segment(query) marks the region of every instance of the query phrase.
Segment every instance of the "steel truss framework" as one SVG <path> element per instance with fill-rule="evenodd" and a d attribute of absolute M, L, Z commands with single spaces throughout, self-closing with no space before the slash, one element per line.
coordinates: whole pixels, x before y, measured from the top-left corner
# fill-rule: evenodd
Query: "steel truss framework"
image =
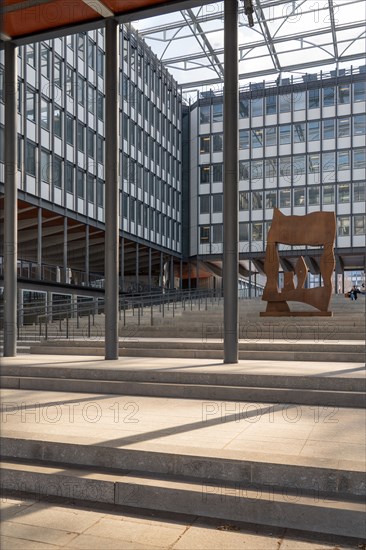
<path fill-rule="evenodd" d="M 244 10 L 243 4 L 239 1 L 239 79 L 255 81 L 271 75 L 276 75 L 281 78 L 304 73 L 313 68 L 319 70 L 323 67 L 340 68 L 357 60 L 364 60 L 366 55 L 366 14 L 363 0 L 253 0 L 255 26 L 250 29 Z M 145 19 L 135 23 L 141 35 L 181 85 L 183 90 L 206 89 L 221 89 L 223 81 L 223 3 L 219 2 L 170 14 L 156 18 Z"/>

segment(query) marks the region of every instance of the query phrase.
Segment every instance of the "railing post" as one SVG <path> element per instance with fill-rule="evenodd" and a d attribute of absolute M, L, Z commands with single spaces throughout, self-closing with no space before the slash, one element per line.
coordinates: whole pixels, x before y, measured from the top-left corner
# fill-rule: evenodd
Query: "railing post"
<path fill-rule="evenodd" d="M 138 326 L 140 326 L 140 304 L 138 304 Z"/>
<path fill-rule="evenodd" d="M 69 339 L 69 317 L 67 313 L 66 318 L 66 339 Z"/>
<path fill-rule="evenodd" d="M 153 325 L 153 305 L 151 302 L 151 323 L 150 323 L 152 327 Z"/>
<path fill-rule="evenodd" d="M 91 331 L 90 316 L 90 312 L 88 315 L 88 337 L 89 339 L 91 335 Z"/>

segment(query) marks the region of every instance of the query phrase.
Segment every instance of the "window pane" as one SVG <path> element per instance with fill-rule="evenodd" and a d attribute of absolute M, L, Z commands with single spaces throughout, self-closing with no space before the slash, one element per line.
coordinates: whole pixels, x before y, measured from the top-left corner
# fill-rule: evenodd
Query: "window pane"
<path fill-rule="evenodd" d="M 308 172 L 311 173 L 318 173 L 320 170 L 320 155 L 318 154 L 309 154 L 308 157 Z M 334 164 L 333 167 L 334 169 Z"/>
<path fill-rule="evenodd" d="M 220 213 L 222 212 L 223 204 L 223 195 L 221 194 L 214 194 L 212 200 L 213 200 L 212 205 L 213 203 L 213 213 Z"/>
<path fill-rule="evenodd" d="M 277 127 L 269 127 L 271 128 L 266 128 L 265 132 L 266 140 L 266 146 L 275 146 L 277 143 Z"/>
<path fill-rule="evenodd" d="M 349 184 L 339 184 L 338 187 L 338 202 L 341 203 L 349 203 L 350 201 L 350 189 Z"/>
<path fill-rule="evenodd" d="M 200 153 L 202 154 L 211 152 L 210 151 L 210 136 L 202 136 L 200 139 Z"/>
<path fill-rule="evenodd" d="M 246 222 L 240 222 L 239 225 L 239 241 L 248 241 L 249 239 L 249 224 Z"/>
<path fill-rule="evenodd" d="M 212 136 L 213 142 L 213 152 L 222 152 L 223 150 L 223 134 L 215 134 Z"/>
<path fill-rule="evenodd" d="M 366 230 L 366 218 L 365 214 L 360 214 L 362 215 L 355 215 L 354 218 L 354 235 L 365 235 L 366 233 L 365 228 Z"/>
<path fill-rule="evenodd" d="M 79 169 L 78 168 L 77 175 L 77 193 L 78 197 L 83 198 L 84 198 L 85 194 L 84 183 L 85 180 L 85 176 L 84 172 Z"/>
<path fill-rule="evenodd" d="M 313 89 L 308 91 L 308 108 L 310 109 L 319 107 L 319 94 L 320 90 L 318 89 Z"/>
<path fill-rule="evenodd" d="M 291 205 L 291 199 L 290 190 L 288 189 L 284 190 L 280 190 L 280 208 L 290 207 Z"/>
<path fill-rule="evenodd" d="M 26 144 L 26 149 L 25 164 L 26 172 L 31 175 L 35 176 L 36 166 L 36 146 L 31 143 L 27 141 Z"/>
<path fill-rule="evenodd" d="M 327 120 L 323 120 L 323 139 L 334 139 L 335 137 L 335 120 L 333 119 L 325 119 Z"/>
<path fill-rule="evenodd" d="M 353 118 L 353 135 L 365 135 L 366 131 L 366 115 L 364 114 L 358 114 L 360 115 L 355 115 Z"/>
<path fill-rule="evenodd" d="M 88 85 L 88 110 L 90 113 L 94 113 L 95 111 L 95 89 L 90 85 Z"/>
<path fill-rule="evenodd" d="M 41 153 L 41 167 L 40 165 L 41 173 L 41 181 L 48 184 L 50 183 L 50 167 L 51 169 L 50 162 L 50 154 L 42 150 Z"/>
<path fill-rule="evenodd" d="M 41 45 L 41 71 L 42 75 L 48 78 L 49 78 L 50 74 L 50 64 L 49 59 L 50 55 L 50 51 L 42 42 Z"/>
<path fill-rule="evenodd" d="M 277 97 L 274 95 L 269 95 L 268 97 L 267 95 L 265 99 L 266 103 L 266 114 L 268 115 L 272 114 L 276 114 L 277 109 L 276 107 Z"/>
<path fill-rule="evenodd" d="M 248 180 L 249 178 L 249 162 L 247 161 L 239 161 L 239 180 Z"/>
<path fill-rule="evenodd" d="M 342 151 L 338 151 L 337 158 L 338 167 L 338 171 L 345 170 L 349 170 L 350 168 L 350 152 L 349 150 L 346 150 Z"/>
<path fill-rule="evenodd" d="M 304 142 L 305 140 L 305 124 L 303 123 L 295 123 L 293 127 L 294 135 L 294 141 L 295 143 Z"/>
<path fill-rule="evenodd" d="M 262 116 L 263 114 L 263 98 L 256 98 L 251 100 L 252 117 L 258 116 Z"/>
<path fill-rule="evenodd" d="M 210 121 L 210 105 L 203 105 L 201 106 L 200 107 L 200 123 L 202 124 L 211 122 Z"/>
<path fill-rule="evenodd" d="M 62 162 L 61 158 L 55 156 L 53 160 L 53 182 L 55 187 L 60 188 L 62 187 Z"/>
<path fill-rule="evenodd" d="M 306 159 L 305 155 L 295 155 L 293 158 L 293 175 L 296 176 L 307 173 L 306 172 Z"/>
<path fill-rule="evenodd" d="M 335 153 L 333 152 L 326 152 L 328 153 L 323 153 L 322 158 L 322 168 L 323 172 L 330 172 L 335 173 Z"/>
<path fill-rule="evenodd" d="M 28 44 L 25 49 L 26 49 L 26 63 L 33 67 L 35 67 L 35 45 L 33 44 Z"/>
<path fill-rule="evenodd" d="M 66 120 L 66 141 L 71 145 L 73 145 L 74 141 L 74 120 L 71 116 L 67 115 Z"/>
<path fill-rule="evenodd" d="M 326 204 L 334 204 L 335 200 L 335 198 L 334 185 L 325 185 L 323 188 L 323 203 Z"/>
<path fill-rule="evenodd" d="M 77 139 L 78 149 L 82 152 L 86 151 L 85 150 L 85 127 L 82 123 L 78 121 L 77 126 Z"/>
<path fill-rule="evenodd" d="M 341 104 L 348 104 L 350 100 L 350 96 L 349 85 L 347 84 L 343 84 L 338 86 L 338 103 Z"/>
<path fill-rule="evenodd" d="M 291 93 L 287 93 L 283 94 L 280 94 L 279 99 L 280 113 L 289 112 L 290 112 L 291 108 Z"/>
<path fill-rule="evenodd" d="M 280 144 L 286 144 L 291 143 L 291 125 L 281 125 L 280 128 Z"/>
<path fill-rule="evenodd" d="M 356 169 L 364 169 L 365 167 L 365 149 L 355 149 L 353 152 L 353 168 Z"/>
<path fill-rule="evenodd" d="M 313 121 L 308 123 L 308 139 L 309 141 L 320 140 L 320 122 L 318 121 Z"/>
<path fill-rule="evenodd" d="M 350 118 L 348 117 L 342 117 L 338 119 L 338 137 L 345 137 L 350 136 Z"/>
<path fill-rule="evenodd" d="M 221 122 L 223 119 L 223 104 L 221 103 L 217 104 L 214 104 L 213 107 L 213 122 Z"/>
<path fill-rule="evenodd" d="M 306 91 L 294 90 L 293 93 L 293 107 L 295 111 L 305 109 L 306 97 Z"/>
<path fill-rule="evenodd" d="M 366 186 L 365 182 L 355 182 L 353 186 L 353 198 L 354 202 L 366 202 Z"/>
<path fill-rule="evenodd" d="M 361 101 L 365 101 L 366 97 L 366 82 L 364 81 L 358 81 L 360 82 L 356 82 L 353 84 L 354 90 L 354 101 L 357 102 Z"/>
<path fill-rule="evenodd" d="M 200 243 L 202 244 L 207 243 L 209 242 L 210 234 L 210 227 L 208 226 L 201 226 L 200 229 Z"/>
<path fill-rule="evenodd" d="M 260 129 L 253 129 L 252 132 L 252 146 L 253 148 L 262 147 L 263 145 L 263 141 L 264 133 L 263 128 L 258 128 Z"/>
<path fill-rule="evenodd" d="M 210 196 L 208 195 L 203 195 L 205 196 L 200 196 L 200 214 L 209 214 L 210 210 Z"/>
<path fill-rule="evenodd" d="M 263 178 L 263 161 L 261 160 L 254 161 L 254 159 L 251 163 L 251 176 L 252 180 L 264 179 Z"/>
<path fill-rule="evenodd" d="M 223 241 L 223 225 L 221 224 L 214 224 L 212 227 L 212 242 L 215 243 L 222 243 Z"/>
<path fill-rule="evenodd" d="M 223 182 L 223 164 L 221 163 L 217 164 L 213 164 L 213 183 Z"/>
<path fill-rule="evenodd" d="M 299 188 L 295 188 L 294 191 L 294 206 L 304 206 L 305 202 L 305 188 L 301 187 Z"/>
<path fill-rule="evenodd" d="M 275 158 L 265 159 L 265 172 L 266 178 L 275 178 L 277 174 L 277 159 Z"/>
<path fill-rule="evenodd" d="M 279 162 L 279 167 L 280 175 L 284 177 L 286 179 L 291 182 L 291 157 L 280 157 Z"/>
<path fill-rule="evenodd" d="M 35 94 L 33 90 L 27 87 L 26 92 L 26 116 L 28 120 L 35 121 Z"/>
<path fill-rule="evenodd" d="M 333 106 L 335 102 L 335 91 L 334 87 L 325 87 L 323 90 L 323 106 L 325 107 L 329 106 Z"/>
<path fill-rule="evenodd" d="M 261 223 L 253 223 L 252 226 L 252 240 L 255 241 L 259 241 L 263 239 L 263 224 Z"/>
<path fill-rule="evenodd" d="M 239 194 L 239 210 L 248 210 L 249 208 L 249 193 L 245 191 L 240 191 Z"/>
<path fill-rule="evenodd" d="M 262 192 L 254 191 L 252 193 L 252 206 L 253 210 L 255 210 L 262 209 L 263 205 L 262 203 L 263 199 L 262 200 L 263 194 Z"/>
<path fill-rule="evenodd" d="M 249 130 L 239 130 L 239 149 L 248 149 L 249 147 Z"/>
<path fill-rule="evenodd" d="M 337 219 L 338 236 L 349 236 L 350 234 L 350 217 L 348 216 L 339 216 Z"/>
<path fill-rule="evenodd" d="M 86 104 L 85 103 L 85 79 L 80 76 L 79 75 L 77 80 L 78 84 L 78 91 L 77 89 L 78 97 L 78 103 L 82 105 Z"/>
<path fill-rule="evenodd" d="M 87 179 L 87 185 L 88 201 L 90 202 L 94 202 L 94 188 L 95 178 L 92 174 L 88 174 Z"/>
<path fill-rule="evenodd" d="M 241 99 L 239 102 L 239 116 L 241 119 L 244 118 L 248 118 L 249 116 L 249 103 L 247 99 Z"/>
<path fill-rule="evenodd" d="M 320 191 L 319 186 L 312 186 L 308 188 L 308 204 L 311 205 L 318 205 L 320 202 Z"/>
<path fill-rule="evenodd" d="M 63 76 L 63 67 L 61 58 L 57 56 L 55 56 L 54 61 L 54 82 L 58 87 L 62 88 Z"/>
<path fill-rule="evenodd" d="M 73 166 L 71 163 L 67 162 L 66 167 L 66 191 L 70 193 L 73 193 L 74 189 L 74 171 Z"/>
<path fill-rule="evenodd" d="M 202 184 L 206 183 L 210 183 L 210 166 L 208 165 L 202 165 L 200 168 L 200 183 Z"/>
<path fill-rule="evenodd" d="M 41 125 L 43 129 L 49 130 L 49 102 L 41 97 Z"/>
<path fill-rule="evenodd" d="M 267 209 L 271 209 L 276 207 L 277 205 L 277 195 L 276 191 L 267 191 L 265 195 L 266 199 L 265 198 L 266 202 L 265 205 Z"/>

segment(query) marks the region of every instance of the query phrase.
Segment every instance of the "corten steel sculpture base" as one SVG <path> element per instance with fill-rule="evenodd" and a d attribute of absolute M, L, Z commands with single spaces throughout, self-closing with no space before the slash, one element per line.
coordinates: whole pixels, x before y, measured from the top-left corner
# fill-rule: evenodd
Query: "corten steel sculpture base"
<path fill-rule="evenodd" d="M 286 216 L 275 208 L 272 223 L 268 234 L 266 254 L 264 269 L 267 276 L 267 280 L 262 299 L 268 302 L 266 311 L 259 316 L 332 316 L 332 312 L 328 311 L 332 292 L 331 278 L 335 267 L 334 246 L 336 227 L 335 214 L 331 212 L 315 212 L 302 216 Z M 320 260 L 320 273 L 323 279 L 324 286 L 313 288 L 304 288 L 308 270 L 302 255 L 298 260 L 293 271 L 284 273 L 284 288 L 280 290 L 278 284 L 279 262 L 278 243 L 290 245 L 308 245 L 324 247 Z M 300 311 L 292 312 L 289 308 L 287 301 L 298 301 L 315 307 L 319 311 Z M 297 278 L 296 288 L 294 278 L 295 274 Z"/>

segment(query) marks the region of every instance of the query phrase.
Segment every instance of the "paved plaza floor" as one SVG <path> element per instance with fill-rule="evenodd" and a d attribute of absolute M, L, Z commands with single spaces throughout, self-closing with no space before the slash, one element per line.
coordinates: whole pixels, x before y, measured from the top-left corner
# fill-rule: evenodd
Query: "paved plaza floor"
<path fill-rule="evenodd" d="M 364 472 L 366 411 L 362 409 L 299 405 L 156 397 L 12 389 L 3 389 L 1 393 L 2 405 L 2 437 L 71 443 L 210 457 L 332 468 Z M 366 550 L 366 546 L 332 535 L 313 535 L 280 528 L 257 526 L 243 523 L 174 514 L 157 513 L 78 502 L 70 502 L 52 497 L 16 496 L 4 493 L 1 502 L 2 513 L 1 550 L 73 548 L 103 550 L 147 549 L 304 550 L 338 549 L 343 548 Z M 21 356 L 3 359 L 5 365 L 56 366 L 68 369 L 123 369 L 180 371 L 328 377 L 352 377 L 362 380 L 366 374 L 364 365 L 354 363 L 241 361 L 236 365 L 224 365 L 219 361 L 148 358 L 122 358 L 118 361 L 105 361 L 95 357 Z"/>

